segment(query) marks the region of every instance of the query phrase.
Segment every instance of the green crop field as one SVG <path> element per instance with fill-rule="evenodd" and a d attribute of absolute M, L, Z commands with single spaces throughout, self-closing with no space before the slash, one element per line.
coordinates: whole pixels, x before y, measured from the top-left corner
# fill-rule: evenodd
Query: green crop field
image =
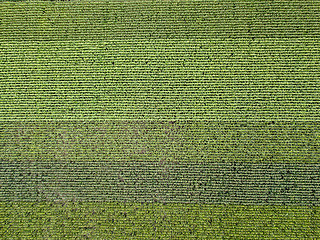
<path fill-rule="evenodd" d="M 23 203 L 0 204 L 0 215 L 3 225 L 0 234 L 10 239 L 97 239 L 312 239 L 319 237 L 319 230 L 317 226 L 320 224 L 319 213 L 319 207 L 275 206 L 206 205 L 194 204 L 174 204 L 162 205 L 158 204 L 110 203 L 66 202 L 44 203 L 37 203 L 21 202 Z"/>
<path fill-rule="evenodd" d="M 169 2 L 81 2 L 24 2 L 20 3 L 2 2 L 0 12 L 2 18 L 0 26 L 1 101 L 0 120 L 25 119 L 39 120 L 48 119 L 68 120 L 73 119 L 141 119 L 148 120 L 189 119 L 226 120 L 230 119 L 255 120 L 315 120 L 319 118 L 319 59 L 319 12 L 319 5 L 294 2 L 275 4 L 252 3 L 243 1 L 236 4 L 228 1 L 190 2 L 177 1 Z M 298 8 L 294 13 L 288 12 L 288 8 Z"/>
<path fill-rule="evenodd" d="M 320 1 L 303 1 L 223 0 L 93 1 L 86 0 L 56 1 L 0 1 L 0 239 L 320 239 L 320 160 Z"/>

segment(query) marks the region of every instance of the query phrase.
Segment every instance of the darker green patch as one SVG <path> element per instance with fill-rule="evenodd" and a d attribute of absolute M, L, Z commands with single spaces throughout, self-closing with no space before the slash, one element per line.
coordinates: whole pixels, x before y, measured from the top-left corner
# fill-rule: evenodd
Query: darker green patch
<path fill-rule="evenodd" d="M 0 167 L 0 175 L 2 176 L 0 192 L 0 200 L 5 201 L 88 201 L 106 201 L 152 203 L 199 203 L 222 204 L 265 205 L 273 204 L 292 205 L 319 205 L 320 197 L 320 164 L 301 164 L 297 163 L 277 164 L 269 162 L 257 164 L 245 162 L 241 163 L 237 162 L 220 163 L 213 161 L 200 162 L 174 161 L 164 161 L 166 162 L 141 160 L 135 159 L 123 161 L 108 160 L 100 161 L 78 161 L 70 162 L 69 160 L 24 162 L 1 162 Z"/>
<path fill-rule="evenodd" d="M 0 146 L 1 156 L 4 161 L 63 161 L 80 162 L 89 160 L 94 162 L 99 161 L 130 161 L 134 159 L 141 161 L 168 162 L 194 162 L 198 161 L 224 163 L 232 162 L 257 163 L 303 163 L 310 164 L 319 162 L 317 157 L 320 153 L 319 136 L 320 129 L 318 122 L 260 121 L 261 122 L 243 121 L 181 121 L 176 120 L 162 121 L 145 121 L 139 120 L 123 121 L 112 120 L 108 121 L 34 121 L 22 122 L 18 121 L 4 122 L 0 123 Z"/>

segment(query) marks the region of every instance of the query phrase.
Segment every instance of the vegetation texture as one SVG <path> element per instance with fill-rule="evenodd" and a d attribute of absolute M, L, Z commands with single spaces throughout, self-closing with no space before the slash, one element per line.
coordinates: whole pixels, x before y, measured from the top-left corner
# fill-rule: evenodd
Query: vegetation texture
<path fill-rule="evenodd" d="M 316 1 L 187 0 L 159 1 L 87 1 L 0 1 L 0 239 L 288 239 L 320 239 L 320 124 L 320 3 Z"/>

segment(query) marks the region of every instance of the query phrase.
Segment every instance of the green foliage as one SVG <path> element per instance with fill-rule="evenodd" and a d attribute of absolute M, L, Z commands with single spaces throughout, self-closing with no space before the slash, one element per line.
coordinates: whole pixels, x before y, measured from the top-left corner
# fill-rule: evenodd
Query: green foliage
<path fill-rule="evenodd" d="M 320 92 L 319 73 L 319 24 L 312 24 L 320 19 L 318 5 L 294 1 L 268 4 L 259 1 L 249 4 L 245 1 L 213 1 L 172 1 L 131 2 L 95 1 L 89 3 L 85 1 L 59 2 L 1 3 L 0 13 L 2 17 L 0 27 L 0 76 L 1 98 L 0 120 L 25 119 L 51 119 L 55 120 L 82 119 L 195 119 L 226 120 L 230 119 L 247 120 L 317 120 L 319 116 L 318 105 Z"/>
<path fill-rule="evenodd" d="M 84 162 L 88 159 L 98 162 L 107 158 L 125 161 L 160 161 L 164 158 L 172 163 L 178 160 L 189 163 L 207 159 L 215 159 L 219 162 L 287 163 L 313 164 L 319 162 L 319 101 L 320 92 L 319 55 L 320 16 L 319 3 L 314 1 L 225 1 L 0 1 L 0 147 L 1 171 L 13 171 L 0 179 L 1 199 L 9 198 L 41 200 L 42 189 L 34 190 L 32 183 L 39 187 L 38 163 L 57 161 Z M 224 239 L 319 239 L 319 207 L 277 206 L 250 206 L 178 204 L 99 203 L 71 201 L 58 197 L 54 202 L 0 202 L 0 238 L 10 239 Z M 18 161 L 29 164 L 32 168 L 18 176 L 20 169 L 13 168 Z M 187 120 L 174 126 L 157 122 L 157 120 Z M 25 197 L 7 183 L 30 187 L 24 189 Z M 58 173 L 49 185 L 57 191 Z M 154 120 L 131 125 L 129 120 Z M 86 123 L 86 120 L 101 120 L 102 123 Z M 120 120 L 116 124 L 104 120 Z"/>
<path fill-rule="evenodd" d="M 39 161 L 43 162 L 58 161 L 98 161 L 116 161 L 120 160 L 129 161 L 133 160 L 158 162 L 162 160 L 167 161 L 194 162 L 201 161 L 259 163 L 301 163 L 309 164 L 318 163 L 319 149 L 319 124 L 312 122 L 271 121 L 267 122 L 233 121 L 178 121 L 174 122 L 168 121 L 133 121 L 110 120 L 106 121 L 12 121 L 0 123 L 0 149 L 2 160 L 12 162 L 19 160 L 26 162 Z"/>
<path fill-rule="evenodd" d="M 312 239 L 320 237 L 320 233 L 317 227 L 320 223 L 319 216 L 319 207 L 275 206 L 239 206 L 184 204 L 151 204 L 80 202 L 42 202 L 34 203 L 22 202 L 8 203 L 0 202 L 0 237 L 15 239 L 25 238 L 40 239 L 147 239 L 278 239 Z"/>

